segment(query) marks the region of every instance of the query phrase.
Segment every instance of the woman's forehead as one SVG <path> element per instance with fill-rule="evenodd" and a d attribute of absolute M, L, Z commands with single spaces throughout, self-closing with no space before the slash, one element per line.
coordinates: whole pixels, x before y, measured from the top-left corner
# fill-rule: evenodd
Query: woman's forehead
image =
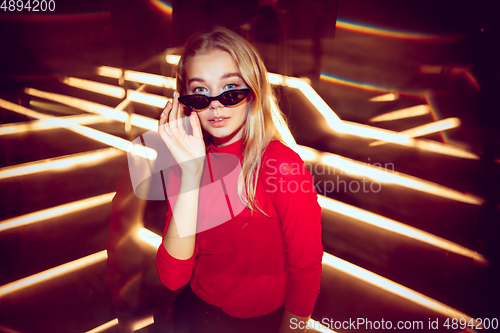
<path fill-rule="evenodd" d="M 212 50 L 212 51 L 190 57 L 185 64 L 186 81 L 188 82 L 194 79 L 200 79 L 201 81 L 214 80 L 223 80 L 229 77 L 237 76 L 241 78 L 241 75 L 238 67 L 236 63 L 228 52 L 219 50 Z"/>

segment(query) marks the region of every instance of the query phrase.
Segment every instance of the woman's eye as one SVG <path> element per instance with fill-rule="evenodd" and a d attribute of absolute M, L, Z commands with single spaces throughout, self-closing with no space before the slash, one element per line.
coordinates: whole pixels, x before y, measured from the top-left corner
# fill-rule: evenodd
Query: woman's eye
<path fill-rule="evenodd" d="M 207 91 L 206 88 L 201 87 L 197 87 L 192 90 L 194 94 L 195 93 L 203 93 Z"/>
<path fill-rule="evenodd" d="M 226 89 L 234 89 L 238 87 L 238 86 L 237 84 L 229 83 L 231 84 L 227 84 L 225 88 Z"/>

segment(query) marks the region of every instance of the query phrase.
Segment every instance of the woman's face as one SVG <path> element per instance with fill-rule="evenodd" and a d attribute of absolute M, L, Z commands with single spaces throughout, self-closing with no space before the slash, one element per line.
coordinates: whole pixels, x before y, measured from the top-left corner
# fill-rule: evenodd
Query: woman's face
<path fill-rule="evenodd" d="M 187 94 L 201 94 L 209 96 L 216 96 L 228 90 L 248 88 L 241 76 L 239 69 L 229 53 L 218 50 L 213 50 L 208 53 L 194 56 L 188 59 L 185 64 L 185 68 L 187 87 L 186 86 Z M 230 106 L 224 106 L 218 100 L 211 101 L 210 105 L 205 109 L 201 111 L 197 109 L 201 125 L 212 137 L 213 141 L 216 146 L 222 146 L 230 144 L 239 140 L 242 136 L 244 123 L 245 123 L 250 105 L 248 96 L 238 104 Z"/>

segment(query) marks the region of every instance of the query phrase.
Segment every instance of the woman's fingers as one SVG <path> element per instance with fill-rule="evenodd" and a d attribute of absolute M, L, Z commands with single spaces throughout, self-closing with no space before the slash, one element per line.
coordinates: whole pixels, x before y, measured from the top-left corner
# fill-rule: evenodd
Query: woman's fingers
<path fill-rule="evenodd" d="M 190 123 L 192 127 L 193 131 L 193 136 L 197 138 L 202 138 L 203 136 L 201 128 L 201 126 L 198 114 L 194 111 L 191 111 L 190 117 Z"/>
<path fill-rule="evenodd" d="M 177 121 L 176 124 L 177 128 L 182 129 L 184 129 L 183 122 L 183 111 L 178 100 L 178 96 L 179 97 L 177 92 L 174 92 L 173 106 L 174 110 L 176 113 L 176 117 Z"/>
<path fill-rule="evenodd" d="M 175 100 L 176 92 L 174 92 L 174 96 L 173 100 L 172 107 L 169 111 L 168 118 L 168 124 L 167 126 L 171 128 L 169 129 L 172 129 L 177 126 L 176 120 L 177 114 L 175 106 L 176 106 Z"/>

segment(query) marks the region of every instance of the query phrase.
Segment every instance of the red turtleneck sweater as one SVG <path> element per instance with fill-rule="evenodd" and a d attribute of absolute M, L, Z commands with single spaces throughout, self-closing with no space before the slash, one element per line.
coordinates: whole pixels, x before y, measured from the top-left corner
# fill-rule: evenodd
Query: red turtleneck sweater
<path fill-rule="evenodd" d="M 172 257 L 161 244 L 156 259 L 158 273 L 163 284 L 173 291 L 190 282 L 192 290 L 203 300 L 218 307 L 231 316 L 245 318 L 261 316 L 274 311 L 284 304 L 287 310 L 297 316 L 311 316 L 320 287 L 323 249 L 321 241 L 321 211 L 311 176 L 300 157 L 292 150 L 279 141 L 271 141 L 264 153 L 255 196 L 259 206 L 268 216 L 255 209 L 252 217 L 249 208 L 239 211 L 234 203 L 229 210 L 232 217 L 226 222 L 197 234 L 194 255 L 185 261 Z M 240 141 L 221 147 L 210 146 L 207 155 L 213 167 L 216 157 L 223 154 L 235 154 L 242 164 L 244 144 Z M 178 191 L 180 181 L 178 171 L 171 169 L 168 173 L 167 190 Z M 213 209 L 202 196 L 200 191 L 199 224 L 203 222 L 203 210 Z M 209 172 L 207 167 L 202 178 L 202 186 L 214 182 L 214 172 Z M 170 199 L 170 208 L 166 215 L 165 235 L 172 213 L 174 203 Z M 232 186 L 226 182 L 225 188 Z"/>

